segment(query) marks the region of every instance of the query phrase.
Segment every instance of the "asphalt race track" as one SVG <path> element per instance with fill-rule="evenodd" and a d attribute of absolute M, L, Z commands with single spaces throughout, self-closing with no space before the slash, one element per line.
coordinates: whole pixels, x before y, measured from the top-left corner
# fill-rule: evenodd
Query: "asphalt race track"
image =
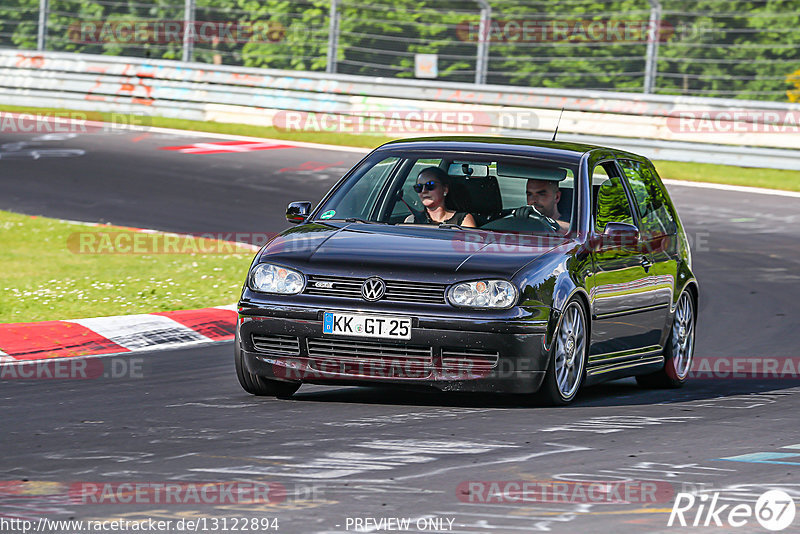
<path fill-rule="evenodd" d="M 215 142 L 207 138 L 180 137 L 155 133 L 97 133 L 60 140 L 48 140 L 43 136 L 14 136 L 0 133 L 0 155 L 2 178 L 0 209 L 76 220 L 100 222 L 181 232 L 250 232 L 279 231 L 285 227 L 285 207 L 290 200 L 316 200 L 365 154 L 354 152 L 334 152 L 300 148 L 259 150 L 247 153 L 187 154 L 161 148 Z M 83 155 L 64 156 L 55 150 L 84 151 Z"/>
<path fill-rule="evenodd" d="M 699 490 L 711 497 L 719 491 L 719 505 L 750 504 L 768 489 L 782 489 L 800 502 L 800 379 L 695 379 L 681 390 L 642 391 L 629 379 L 590 388 L 569 408 L 524 407 L 503 399 L 387 389 L 305 386 L 289 401 L 254 397 L 241 390 L 234 373 L 231 342 L 214 345 L 107 359 L 139 369 L 122 377 L 90 380 L 8 380 L 0 383 L 0 469 L 2 481 L 21 481 L 18 491 L 0 491 L 0 517 L 65 519 L 203 519 L 209 530 L 215 518 L 218 532 L 230 531 L 234 520 L 277 517 L 279 532 L 315 533 L 382 530 L 364 519 L 410 518 L 410 531 L 459 532 L 728 532 L 732 527 L 703 526 L 705 512 L 695 527 L 667 526 L 677 492 Z M 0 210 L 185 232 L 270 232 L 283 230 L 285 205 L 292 200 L 317 200 L 361 154 L 303 148 L 276 148 L 239 153 L 193 154 L 159 148 L 214 140 L 152 133 L 123 133 L 33 140 L 33 136 L 0 134 Z M 800 296 L 800 199 L 677 186 L 670 189 L 694 245 L 694 267 L 701 285 L 700 316 L 695 358 L 775 358 L 782 364 L 797 356 L 798 323 L 794 316 Z M 257 504 L 86 503 L 69 496 L 76 483 L 169 482 L 271 482 L 285 489 L 285 497 Z M 521 502 L 510 485 L 490 487 L 490 481 L 567 482 L 627 481 L 631 488 L 647 480 L 658 488 L 654 499 L 572 498 Z M 743 532 L 767 531 L 751 516 Z M 691 526 L 699 509 L 697 505 L 684 515 Z"/>

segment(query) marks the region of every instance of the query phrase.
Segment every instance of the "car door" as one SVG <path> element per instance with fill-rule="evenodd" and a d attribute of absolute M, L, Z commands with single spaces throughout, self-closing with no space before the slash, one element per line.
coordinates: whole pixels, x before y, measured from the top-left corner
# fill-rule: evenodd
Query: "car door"
<path fill-rule="evenodd" d="M 615 222 L 637 225 L 637 217 L 626 185 L 619 169 L 614 161 L 600 162 L 594 169 L 591 178 L 593 197 L 593 236 L 592 240 L 593 274 L 587 282 L 592 302 L 593 322 L 589 360 L 590 366 L 614 366 L 628 359 L 637 357 L 645 352 L 656 352 L 661 331 L 654 331 L 654 299 L 649 271 L 648 258 L 640 244 L 634 240 L 611 241 L 602 237 L 608 223 Z"/>
<path fill-rule="evenodd" d="M 636 212 L 640 234 L 640 248 L 650 264 L 649 274 L 651 287 L 652 305 L 657 311 L 654 315 L 653 329 L 663 330 L 667 320 L 676 280 L 679 256 L 677 248 L 677 226 L 663 187 L 654 170 L 649 162 L 630 159 L 617 159 L 632 197 Z"/>

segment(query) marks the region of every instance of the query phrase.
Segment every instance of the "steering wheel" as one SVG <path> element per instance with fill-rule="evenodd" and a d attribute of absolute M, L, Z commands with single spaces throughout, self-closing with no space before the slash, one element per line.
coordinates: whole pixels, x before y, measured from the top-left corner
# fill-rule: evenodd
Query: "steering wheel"
<path fill-rule="evenodd" d="M 526 231 L 548 233 L 555 235 L 560 234 L 560 227 L 556 221 L 542 214 L 532 206 L 525 206 L 515 209 L 505 209 L 494 215 L 484 224 L 480 227 L 486 229 L 491 229 L 491 222 L 512 219 L 517 219 L 527 226 L 532 224 L 533 228 L 525 228 Z"/>

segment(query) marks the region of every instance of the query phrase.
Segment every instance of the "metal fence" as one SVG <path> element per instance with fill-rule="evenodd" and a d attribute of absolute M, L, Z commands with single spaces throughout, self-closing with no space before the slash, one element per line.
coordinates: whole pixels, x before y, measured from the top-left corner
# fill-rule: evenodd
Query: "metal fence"
<path fill-rule="evenodd" d="M 383 77 L 426 78 L 463 83 L 618 91 L 800 102 L 800 0 L 571 0 L 331 0 L 263 1 L 233 0 L 5 0 L 0 7 L 0 47 L 184 60 L 205 63 Z"/>

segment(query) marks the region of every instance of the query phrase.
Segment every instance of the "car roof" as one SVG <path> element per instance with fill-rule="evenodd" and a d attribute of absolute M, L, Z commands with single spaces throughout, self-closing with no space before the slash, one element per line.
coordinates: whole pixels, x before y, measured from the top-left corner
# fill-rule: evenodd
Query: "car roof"
<path fill-rule="evenodd" d="M 378 150 L 391 149 L 414 150 L 435 150 L 459 152 L 493 153 L 509 155 L 550 158 L 577 163 L 585 153 L 595 150 L 611 150 L 615 152 L 624 153 L 610 148 L 586 144 L 523 138 L 495 137 L 452 136 L 454 137 L 430 137 L 394 140 L 382 145 Z"/>

